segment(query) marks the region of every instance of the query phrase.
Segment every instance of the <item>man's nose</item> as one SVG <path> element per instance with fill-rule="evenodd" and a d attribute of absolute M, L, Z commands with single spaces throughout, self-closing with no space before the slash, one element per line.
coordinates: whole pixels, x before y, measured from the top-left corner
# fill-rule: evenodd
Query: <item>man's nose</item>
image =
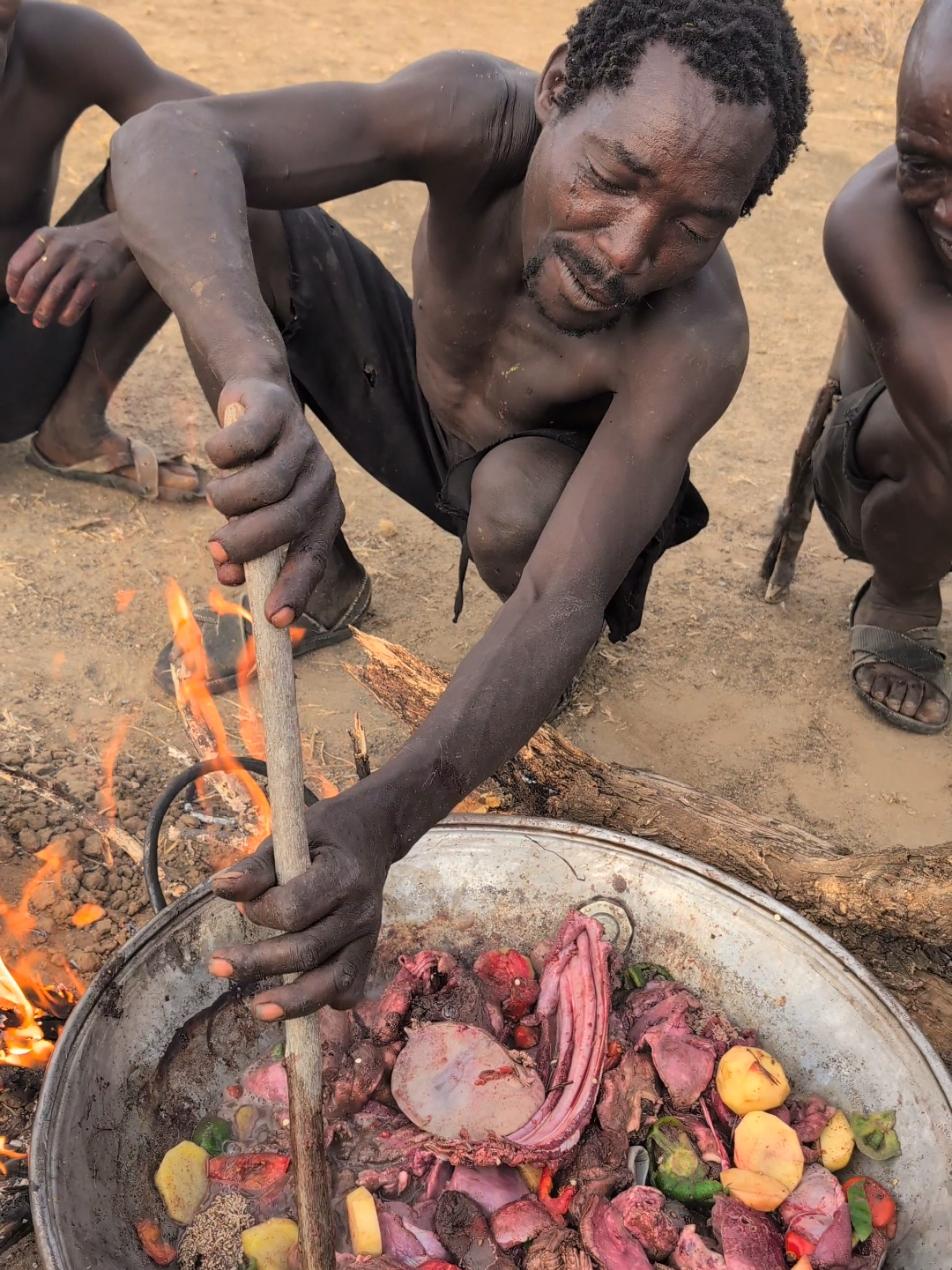
<path fill-rule="evenodd" d="M 625 277 L 636 278 L 648 272 L 653 265 L 659 228 L 658 219 L 647 206 L 642 205 L 634 207 L 627 216 L 621 217 L 596 235 L 596 244 L 618 274 Z"/>

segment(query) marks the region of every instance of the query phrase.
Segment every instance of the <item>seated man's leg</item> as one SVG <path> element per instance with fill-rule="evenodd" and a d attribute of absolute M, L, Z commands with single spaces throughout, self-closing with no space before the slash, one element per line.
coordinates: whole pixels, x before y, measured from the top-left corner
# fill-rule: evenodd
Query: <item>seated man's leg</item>
<path fill-rule="evenodd" d="M 846 338 L 842 377 L 846 397 L 829 423 L 813 459 L 819 506 L 845 555 L 871 563 L 874 574 L 858 598 L 853 613 L 853 681 L 860 694 L 891 722 L 920 731 L 939 731 L 950 719 L 949 683 L 938 648 L 937 628 L 942 614 L 940 582 L 952 567 L 952 487 L 929 463 L 904 427 L 884 386 L 858 392 Z"/>
<path fill-rule="evenodd" d="M 516 438 L 492 449 L 476 467 L 472 480 L 467 539 L 470 555 L 484 581 L 502 601 L 508 599 L 518 584 L 525 566 L 580 457 L 579 452 L 555 440 L 538 437 Z"/>
<path fill-rule="evenodd" d="M 84 475 L 136 492 L 143 487 L 143 466 L 136 464 L 129 440 L 112 430 L 105 419 L 108 404 L 122 378 L 168 317 L 168 309 L 152 289 L 136 264 L 130 263 L 116 279 L 103 285 L 84 325 L 85 335 L 66 383 L 42 417 L 34 418 L 35 456 L 47 468 L 62 469 L 65 475 L 72 468 L 93 461 L 98 470 Z M 156 473 L 159 498 L 179 501 L 202 496 L 202 475 L 188 462 L 178 460 L 159 462 Z M 106 214 L 99 177 L 59 223 L 82 224 Z M 40 350 L 53 331 L 37 331 L 34 335 Z"/>

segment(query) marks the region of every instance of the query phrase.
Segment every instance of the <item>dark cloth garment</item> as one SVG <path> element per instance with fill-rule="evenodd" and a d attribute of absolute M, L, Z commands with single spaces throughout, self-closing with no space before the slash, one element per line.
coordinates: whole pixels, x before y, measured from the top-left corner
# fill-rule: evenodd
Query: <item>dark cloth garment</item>
<path fill-rule="evenodd" d="M 302 400 L 315 412 L 335 438 L 362 468 L 440 527 L 460 538 L 462 547 L 455 616 L 461 611 L 463 581 L 469 559 L 466 538 L 473 472 L 492 445 L 478 453 L 461 455 L 460 443 L 446 433 L 428 407 L 417 378 L 412 299 L 373 252 L 318 207 L 283 214 L 291 265 L 291 290 L 294 318 L 284 333 L 292 376 Z M 695 536 L 708 523 L 708 509 L 686 474 L 666 520 L 641 554 L 606 610 L 611 639 L 620 642 L 640 626 L 651 570 L 664 551 Z M 496 443 L 528 436 L 547 437 L 582 454 L 591 439 L 589 433 L 539 428 Z"/>
<path fill-rule="evenodd" d="M 75 326 L 66 327 L 56 324 L 45 329 L 34 328 L 31 317 L 20 314 L 13 304 L 8 301 L 0 308 L 0 442 L 11 442 L 38 431 L 71 378 L 86 340 L 90 319 L 89 309 Z M 64 225 L 89 223 L 108 214 L 104 192 L 106 175 L 104 171 L 92 182 L 57 224 Z"/>
<path fill-rule="evenodd" d="M 863 476 L 857 461 L 856 448 L 858 435 L 874 404 L 886 390 L 885 380 L 881 380 L 841 398 L 831 412 L 812 457 L 814 487 L 817 504 L 841 552 L 848 558 L 868 562 L 862 543 L 861 515 L 863 502 L 876 483 Z"/>

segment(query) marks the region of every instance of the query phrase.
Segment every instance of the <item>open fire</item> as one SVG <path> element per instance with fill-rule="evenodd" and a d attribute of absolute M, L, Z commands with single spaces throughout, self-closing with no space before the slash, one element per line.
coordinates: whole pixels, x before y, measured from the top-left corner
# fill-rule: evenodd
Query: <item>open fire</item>
<path fill-rule="evenodd" d="M 73 976 L 70 984 L 46 985 L 40 977 L 37 954 L 26 954 L 10 968 L 0 956 L 0 1029 L 2 1033 L 0 1044 L 0 1065 L 24 1068 L 43 1068 L 48 1062 L 63 1025 L 83 991 L 83 984 Z"/>

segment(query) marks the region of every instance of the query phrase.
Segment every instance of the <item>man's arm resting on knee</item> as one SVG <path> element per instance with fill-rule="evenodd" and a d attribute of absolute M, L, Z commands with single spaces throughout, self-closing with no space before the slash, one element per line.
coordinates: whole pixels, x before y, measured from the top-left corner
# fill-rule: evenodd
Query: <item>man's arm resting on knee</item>
<path fill-rule="evenodd" d="M 829 268 L 847 302 L 865 326 L 875 356 L 899 416 L 927 459 L 939 470 L 952 476 L 952 298 L 948 284 L 941 280 L 938 261 L 922 226 L 902 203 L 889 167 L 887 184 L 855 181 L 836 199 L 825 222 L 824 245 Z"/>

